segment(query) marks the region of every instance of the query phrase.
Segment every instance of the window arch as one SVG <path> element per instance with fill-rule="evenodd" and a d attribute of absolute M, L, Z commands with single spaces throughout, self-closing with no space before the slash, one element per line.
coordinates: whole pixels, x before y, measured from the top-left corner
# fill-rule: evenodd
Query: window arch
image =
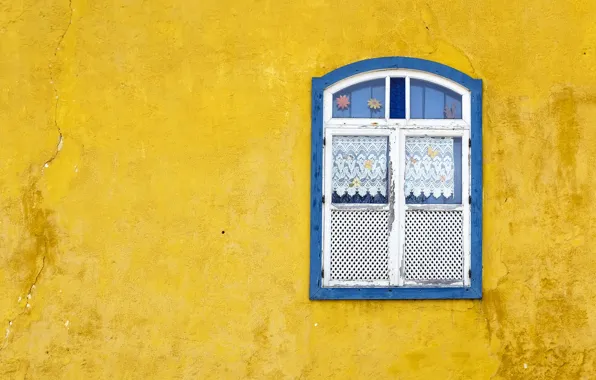
<path fill-rule="evenodd" d="M 310 299 L 480 298 L 482 273 L 481 250 L 482 168 L 481 157 L 481 81 L 439 63 L 412 58 L 390 57 L 357 62 L 337 69 L 320 78 L 313 78 L 312 89 L 311 265 L 310 282 Z"/>

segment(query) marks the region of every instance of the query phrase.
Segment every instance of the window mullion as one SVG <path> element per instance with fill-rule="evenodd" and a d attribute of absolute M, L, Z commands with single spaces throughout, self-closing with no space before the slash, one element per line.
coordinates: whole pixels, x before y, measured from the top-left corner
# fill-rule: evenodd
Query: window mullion
<path fill-rule="evenodd" d="M 399 180 L 395 172 L 399 165 L 399 146 L 398 131 L 393 131 L 389 138 L 389 165 L 388 167 L 390 171 L 389 176 L 390 180 L 389 191 L 389 199 L 388 197 L 390 211 L 389 252 L 389 273 L 390 285 L 398 287 L 400 274 L 398 249 L 399 245 L 399 219 L 400 209 L 397 204 L 395 190 Z"/>
<path fill-rule="evenodd" d="M 403 186 L 404 168 L 403 161 L 405 156 L 403 136 L 403 132 L 398 129 L 392 133 L 390 143 L 391 151 L 391 166 L 390 164 L 391 176 L 390 207 L 392 211 L 391 219 L 392 221 L 390 235 L 390 275 L 391 285 L 396 286 L 403 286 L 404 282 L 403 276 L 404 272 L 403 267 L 404 217 L 404 203 Z"/>
<path fill-rule="evenodd" d="M 398 181 L 397 188 L 398 198 L 397 203 L 399 206 L 400 211 L 399 216 L 399 239 L 400 243 L 399 245 L 398 256 L 400 271 L 399 286 L 404 286 L 405 280 L 405 262 L 404 258 L 405 240 L 405 195 L 404 190 L 405 168 L 405 134 L 403 130 L 399 130 L 399 163 L 397 171 L 398 173 Z M 409 79 L 408 84 L 409 86 Z"/>

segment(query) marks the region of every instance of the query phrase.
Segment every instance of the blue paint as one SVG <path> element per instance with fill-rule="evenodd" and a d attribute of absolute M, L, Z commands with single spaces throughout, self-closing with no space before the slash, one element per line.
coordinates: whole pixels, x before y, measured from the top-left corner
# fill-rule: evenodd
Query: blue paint
<path fill-rule="evenodd" d="M 322 249 L 322 173 L 323 147 L 323 93 L 324 89 L 319 78 L 312 78 L 312 91 L 311 106 L 312 110 L 311 161 L 311 230 L 310 249 L 311 253 L 310 262 L 310 286 L 309 293 L 312 295 L 317 293 L 321 289 Z"/>
<path fill-rule="evenodd" d="M 461 95 L 458 94 L 446 88 L 433 83 L 421 80 L 411 79 L 410 84 L 410 118 L 415 119 L 443 119 L 448 118 L 461 119 L 462 113 Z M 452 117 L 447 117 L 446 110 L 451 108 L 455 111 Z"/>
<path fill-rule="evenodd" d="M 343 299 L 348 300 L 368 299 L 372 300 L 393 299 L 475 299 L 482 297 L 472 288 L 421 288 L 390 287 L 372 288 L 325 288 L 319 287 L 313 294 L 311 286 L 310 300 L 339 300 Z"/>
<path fill-rule="evenodd" d="M 351 103 L 349 107 L 351 112 L 350 117 L 353 118 L 369 118 L 371 114 L 370 110 L 368 107 L 368 101 L 371 97 L 372 93 L 372 88 L 365 83 L 365 86 L 359 86 L 357 85 L 352 89 L 350 99 Z"/>
<path fill-rule="evenodd" d="M 375 99 L 379 101 L 381 105 L 381 107 L 377 109 L 370 109 L 370 118 L 384 118 L 385 116 L 386 101 L 385 96 L 385 80 L 383 79 L 379 85 L 376 85 L 371 88 L 371 95 L 369 99 Z M 368 100 L 366 103 L 368 108 Z"/>
<path fill-rule="evenodd" d="M 424 119 L 442 119 L 444 114 L 444 94 L 438 89 L 433 86 L 425 86 Z M 414 80 L 411 81 L 414 82 Z"/>
<path fill-rule="evenodd" d="M 429 196 L 422 194 L 417 197 L 411 193 L 406 198 L 406 204 L 462 204 L 462 141 L 461 137 L 453 137 L 454 171 L 454 193 L 449 198 L 442 195 L 438 199 L 431 195 Z"/>
<path fill-rule="evenodd" d="M 405 119 L 405 78 L 390 78 L 390 119 Z"/>
<path fill-rule="evenodd" d="M 333 105 L 332 118 L 384 118 L 385 96 L 385 79 L 377 79 L 364 82 L 348 87 L 333 94 Z M 337 101 L 338 97 L 343 95 L 348 96 L 350 103 L 347 109 L 340 109 L 337 105 Z M 380 109 L 376 110 L 369 109 L 368 101 L 373 98 L 379 100 L 382 106 Z"/>
<path fill-rule="evenodd" d="M 424 113 L 424 88 L 416 86 L 410 86 L 410 118 L 417 119 L 423 119 Z"/>
<path fill-rule="evenodd" d="M 356 62 L 339 68 L 321 77 L 312 79 L 312 121 L 311 200 L 310 283 L 309 292 L 311 300 L 354 299 L 482 299 L 482 82 L 450 67 L 431 61 L 406 57 L 383 57 Z M 375 70 L 400 68 L 424 71 L 442 76 L 458 83 L 471 91 L 471 256 L 471 286 L 467 288 L 414 288 L 394 287 L 372 288 L 322 288 L 322 281 L 322 176 L 323 128 L 323 92 L 325 88 L 341 80 L 359 73 Z"/>
<path fill-rule="evenodd" d="M 455 96 L 447 92 L 443 94 L 445 95 L 445 99 L 444 103 L 446 108 L 455 110 L 455 112 L 453 116 L 454 119 L 461 119 L 462 117 L 462 98 L 460 95 L 456 94 Z"/>
<path fill-rule="evenodd" d="M 482 202 L 483 198 L 482 193 L 482 89 L 482 80 L 474 80 L 473 84 L 467 86 L 471 93 L 471 201 L 471 272 L 472 272 L 470 289 L 477 295 L 477 298 L 482 298 Z"/>

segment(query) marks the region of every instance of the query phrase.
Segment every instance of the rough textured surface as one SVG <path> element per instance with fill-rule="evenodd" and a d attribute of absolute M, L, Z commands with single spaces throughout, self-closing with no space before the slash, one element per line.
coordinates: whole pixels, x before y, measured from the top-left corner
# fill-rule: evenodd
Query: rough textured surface
<path fill-rule="evenodd" d="M 591 200 L 596 183 L 592 168 L 596 158 L 596 25 L 596 3 L 590 0 L 513 2 L 445 0 L 428 2 L 232 1 L 164 1 L 0 0 L 0 290 L 1 345 L 0 379 L 258 378 L 549 379 L 590 379 L 596 374 L 595 203 Z M 363 302 L 309 302 L 307 293 L 309 242 L 310 78 L 357 60 L 393 54 L 432 59 L 484 80 L 485 298 L 481 301 Z"/>

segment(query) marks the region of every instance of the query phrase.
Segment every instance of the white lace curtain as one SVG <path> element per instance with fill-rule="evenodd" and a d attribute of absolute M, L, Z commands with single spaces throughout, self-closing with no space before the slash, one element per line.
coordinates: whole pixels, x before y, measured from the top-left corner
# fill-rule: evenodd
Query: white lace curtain
<path fill-rule="evenodd" d="M 417 197 L 423 194 L 427 197 L 431 196 L 438 198 L 442 195 L 449 198 L 454 192 L 454 157 L 453 138 L 419 137 L 407 137 L 405 145 L 405 183 L 404 188 L 406 196 L 412 194 Z"/>

